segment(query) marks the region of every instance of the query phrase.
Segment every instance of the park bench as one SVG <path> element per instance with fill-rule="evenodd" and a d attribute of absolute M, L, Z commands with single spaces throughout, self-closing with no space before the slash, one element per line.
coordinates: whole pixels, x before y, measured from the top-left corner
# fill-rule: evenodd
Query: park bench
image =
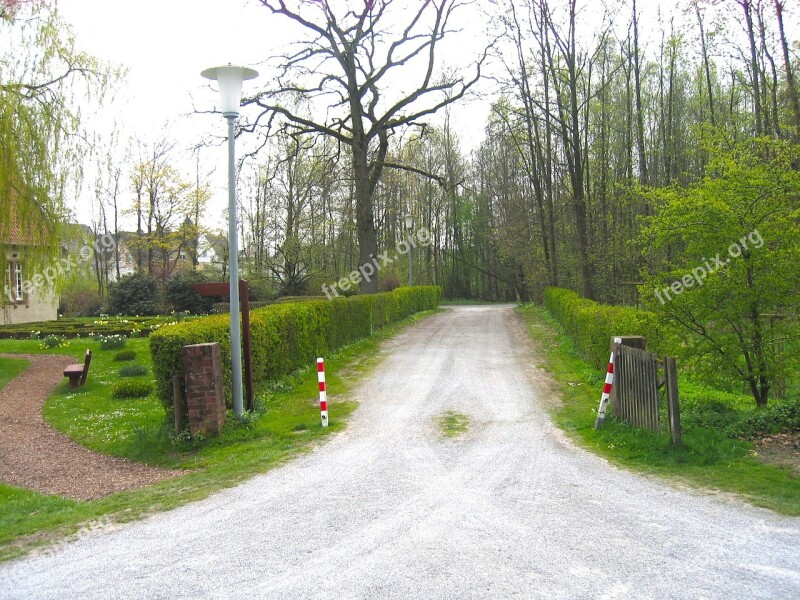
<path fill-rule="evenodd" d="M 64 376 L 69 378 L 71 389 L 85 384 L 88 374 L 92 356 L 92 351 L 87 349 L 86 353 L 84 363 L 80 363 L 68 365 L 64 370 Z"/>

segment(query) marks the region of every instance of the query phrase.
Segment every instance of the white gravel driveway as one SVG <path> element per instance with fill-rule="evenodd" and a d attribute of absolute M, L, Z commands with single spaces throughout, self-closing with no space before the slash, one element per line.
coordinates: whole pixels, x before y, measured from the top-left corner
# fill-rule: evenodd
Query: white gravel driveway
<path fill-rule="evenodd" d="M 567 442 L 545 416 L 546 388 L 531 381 L 536 374 L 512 307 L 453 307 L 412 327 L 386 346 L 387 358 L 357 393 L 361 404 L 346 432 L 293 463 L 200 502 L 110 532 L 91 535 L 48 554 L 0 565 L 1 598 L 347 598 L 800 598 L 800 519 L 785 518 L 732 501 L 678 490 L 616 468 Z M 472 423 L 468 434 L 456 441 L 441 439 L 434 417 L 450 409 L 466 414 Z"/>

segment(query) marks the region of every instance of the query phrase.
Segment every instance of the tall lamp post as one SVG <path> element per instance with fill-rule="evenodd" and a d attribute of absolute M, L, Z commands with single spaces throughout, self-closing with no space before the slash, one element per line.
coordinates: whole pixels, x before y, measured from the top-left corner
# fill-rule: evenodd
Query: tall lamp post
<path fill-rule="evenodd" d="M 412 254 L 413 250 L 412 239 L 412 232 L 414 224 L 414 218 L 412 214 L 406 214 L 404 217 L 405 225 L 408 236 L 408 287 L 413 286 L 413 261 Z"/>
<path fill-rule="evenodd" d="M 242 371 L 239 293 L 237 213 L 235 178 L 235 149 L 234 136 L 235 122 L 239 115 L 243 81 L 255 78 L 258 74 L 254 69 L 230 65 L 205 69 L 201 74 L 205 78 L 218 81 L 222 113 L 228 123 L 228 149 L 229 159 L 228 170 L 229 204 L 229 264 L 230 286 L 230 325 L 233 409 L 236 415 L 241 416 L 243 412 Z"/>

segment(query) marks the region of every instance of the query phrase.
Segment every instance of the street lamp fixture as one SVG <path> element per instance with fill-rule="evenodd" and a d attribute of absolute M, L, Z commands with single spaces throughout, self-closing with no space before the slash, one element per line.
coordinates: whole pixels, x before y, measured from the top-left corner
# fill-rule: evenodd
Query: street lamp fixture
<path fill-rule="evenodd" d="M 232 385 L 232 403 L 235 414 L 240 417 L 243 413 L 242 370 L 239 294 L 237 209 L 235 179 L 235 122 L 239 115 L 240 110 L 243 81 L 255 78 L 259 74 L 251 68 L 229 65 L 207 69 L 201 72 L 202 77 L 218 82 L 221 101 L 222 113 L 228 123 L 228 143 L 229 241 L 230 305 L 230 322 Z"/>
<path fill-rule="evenodd" d="M 412 234 L 414 223 L 414 219 L 413 215 L 409 213 L 404 216 L 405 225 L 408 235 L 408 287 L 413 286 L 413 264 L 412 253 L 413 249 L 412 240 Z"/>

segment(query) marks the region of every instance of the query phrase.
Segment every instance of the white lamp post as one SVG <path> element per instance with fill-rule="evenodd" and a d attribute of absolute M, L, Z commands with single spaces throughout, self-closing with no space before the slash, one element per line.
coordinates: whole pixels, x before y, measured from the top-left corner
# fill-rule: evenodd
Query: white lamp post
<path fill-rule="evenodd" d="M 412 253 L 413 249 L 412 242 L 412 231 L 414 224 L 414 218 L 412 214 L 406 214 L 404 217 L 405 225 L 408 235 L 408 286 L 413 286 Z"/>
<path fill-rule="evenodd" d="M 239 114 L 243 81 L 255 78 L 258 74 L 254 69 L 230 65 L 206 69 L 200 74 L 205 78 L 218 81 L 222 113 L 228 122 L 228 139 L 229 161 L 228 167 L 229 203 L 229 263 L 230 285 L 230 324 L 233 408 L 236 415 L 241 416 L 243 411 L 241 340 L 240 324 L 238 256 L 237 210 L 235 180 L 235 155 L 234 134 L 235 122 Z"/>

